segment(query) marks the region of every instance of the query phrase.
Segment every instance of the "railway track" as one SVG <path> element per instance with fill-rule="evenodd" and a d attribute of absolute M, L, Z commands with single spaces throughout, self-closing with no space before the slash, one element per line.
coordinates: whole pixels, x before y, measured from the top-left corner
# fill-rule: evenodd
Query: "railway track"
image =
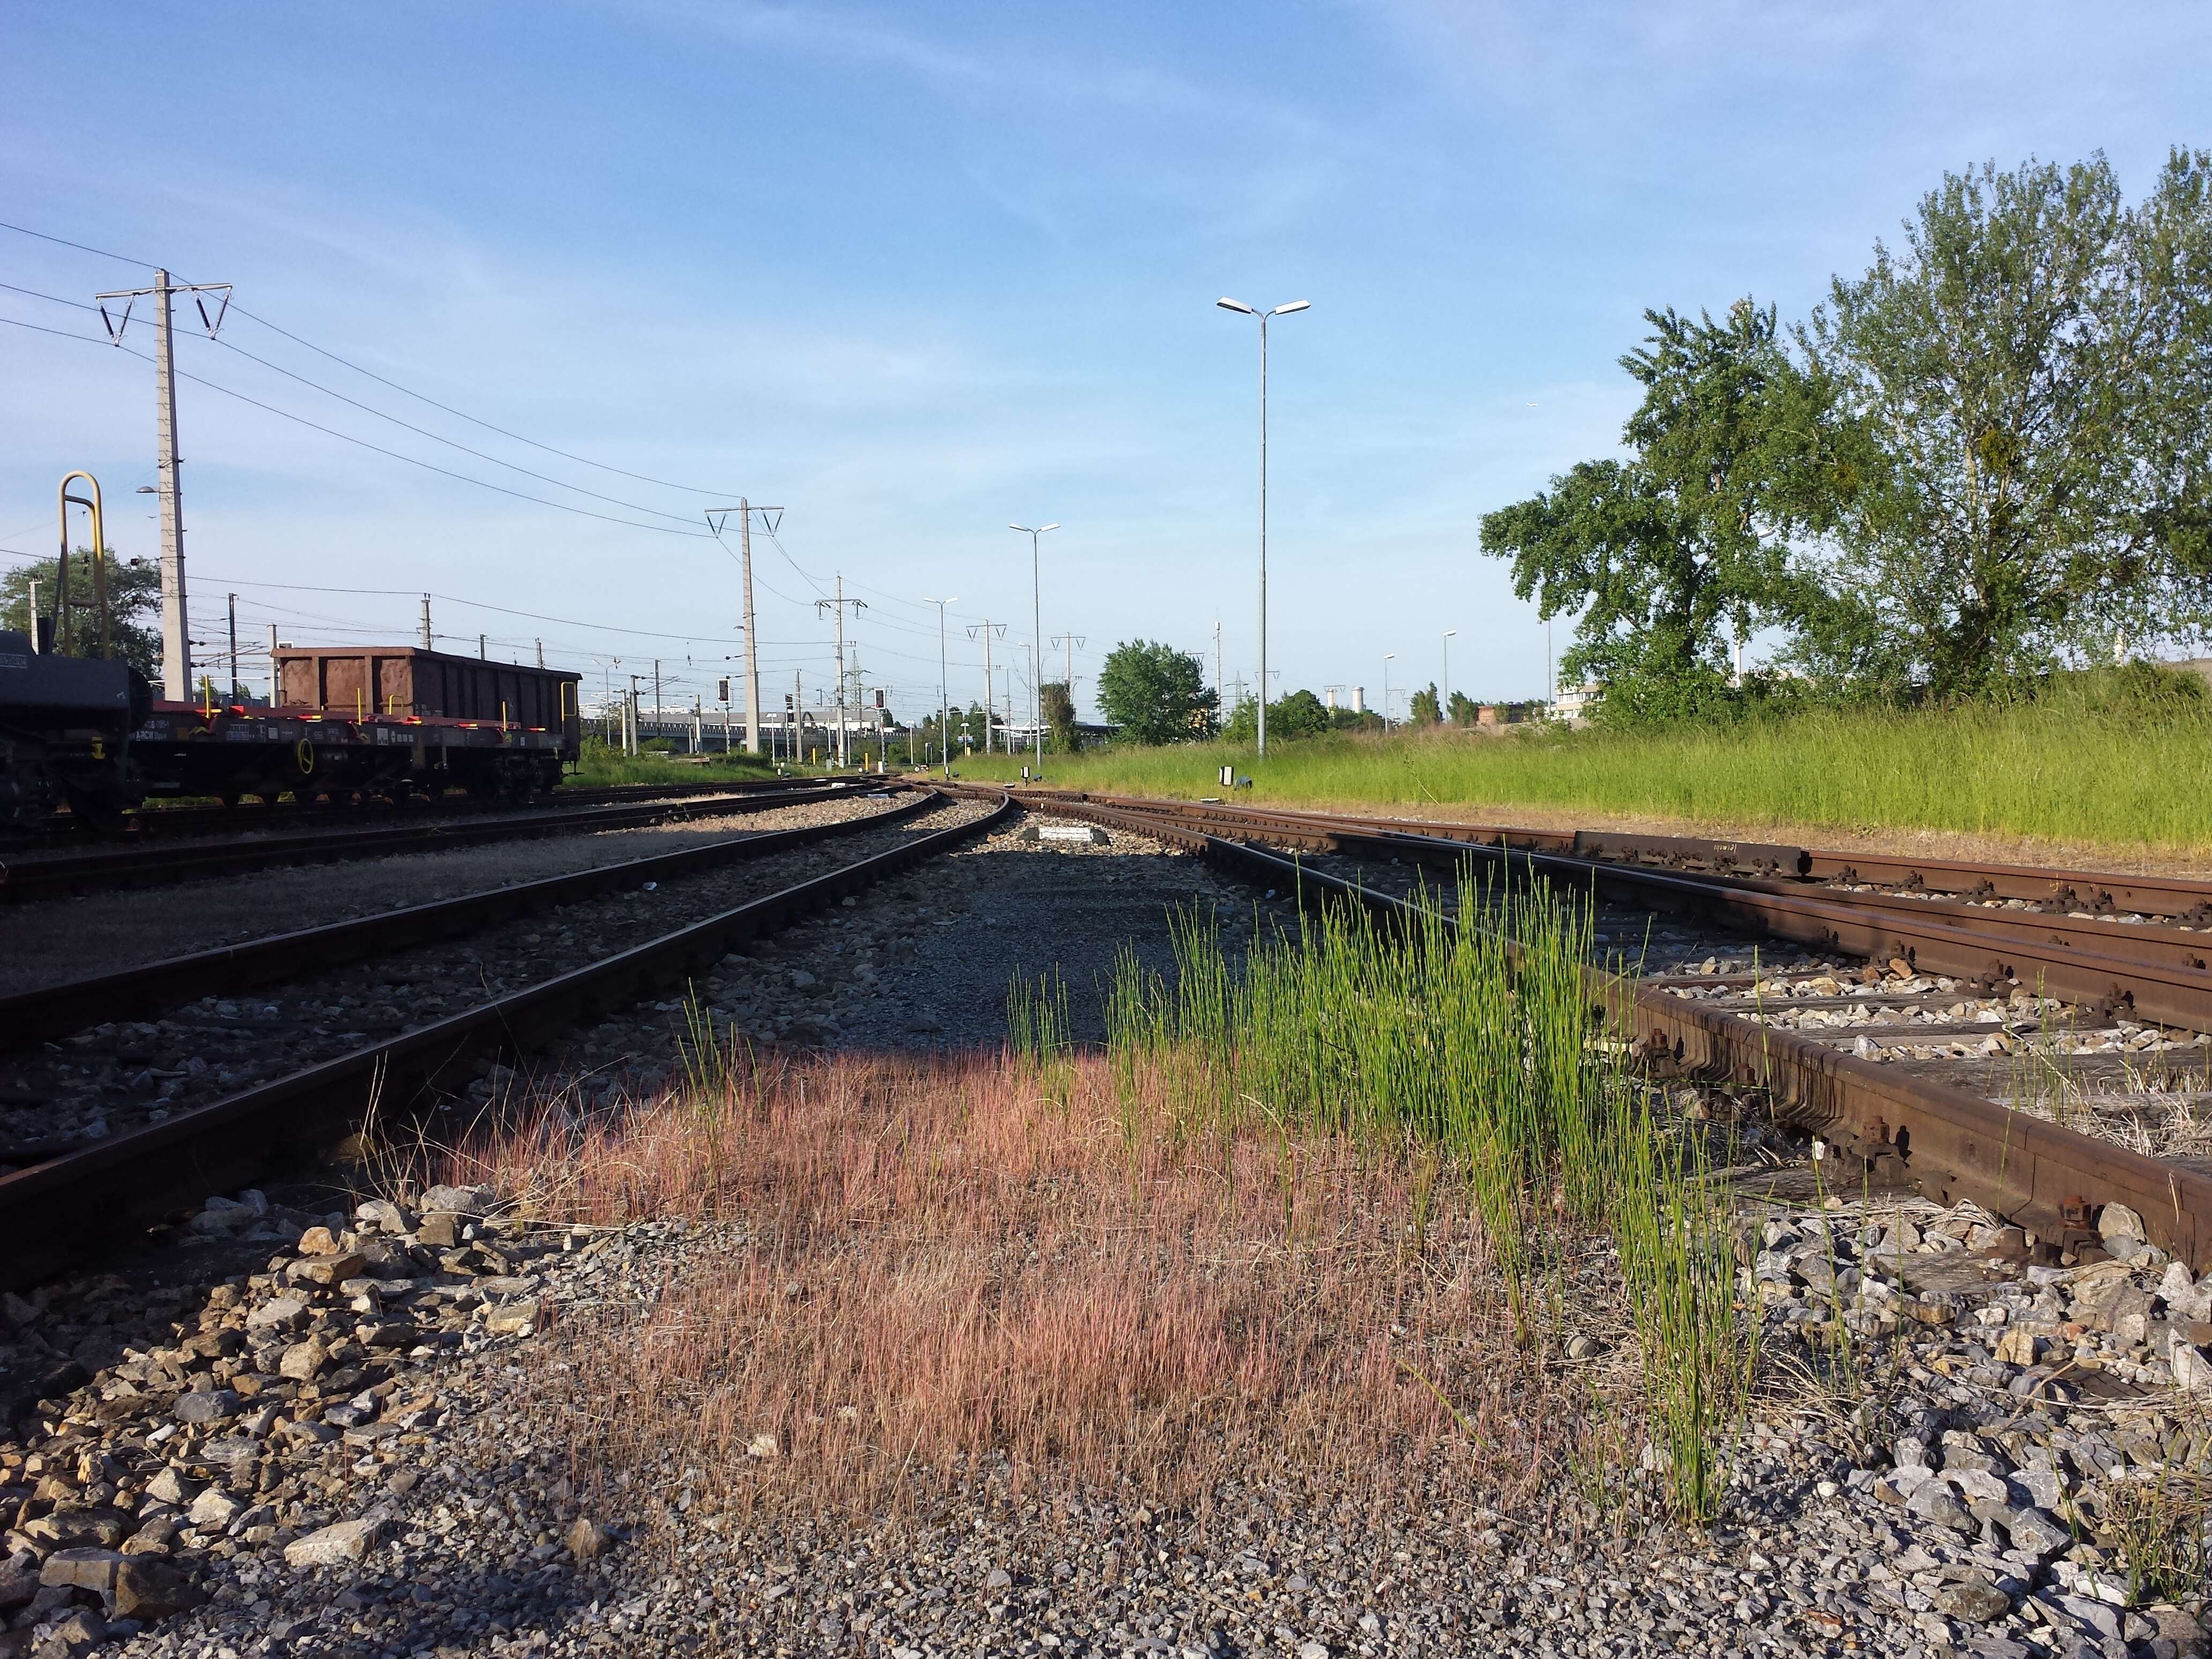
<path fill-rule="evenodd" d="M 456 1008 L 364 1042 L 325 1030 L 278 1074 L 162 1118 L 94 1139 L 12 1148 L 22 1165 L 0 1176 L 0 1285 L 41 1279 L 111 1238 L 212 1193 L 236 1188 L 282 1151 L 328 1145 L 373 1109 L 385 1122 L 410 1119 L 457 1092 L 491 1058 L 520 1054 L 696 975 L 733 949 L 995 825 L 1016 809 L 1004 802 L 979 813 L 933 793 L 885 813 L 748 837 L 282 937 L 148 968 L 149 1004 L 176 1007 L 197 974 L 234 976 L 240 985 L 265 984 L 309 964 L 380 955 L 611 892 L 638 894 L 653 884 L 858 835 L 892 843 L 803 875 L 757 876 L 739 903 L 694 902 L 675 927 L 626 921 L 581 963 L 562 966 L 555 945 L 519 959 L 512 989 L 488 952 L 480 953 L 483 994 Z M 134 995 L 122 975 L 11 1000 L 11 1007 L 38 1030 L 62 1031 L 112 995 Z M 206 1026 L 230 1025 L 246 1011 L 208 999 Z M 937 829 L 915 821 L 950 810 L 960 821 Z"/>
<path fill-rule="evenodd" d="M 2203 931 L 2212 883 L 1828 854 L 1791 847 L 1524 830 L 1031 791 L 1019 798 L 1053 813 L 1152 835 L 1205 854 L 1249 883 L 1359 903 L 1388 922 L 1401 917 L 1423 878 L 1431 884 L 1468 864 L 1592 895 L 1605 959 L 1589 970 L 1589 989 L 1615 1030 L 1656 1071 L 1756 1086 L 1858 1171 L 1836 1182 L 1909 1181 L 1942 1203 L 1968 1199 L 2020 1225 L 2051 1255 L 2094 1249 L 2100 1210 L 2120 1203 L 2142 1218 L 2149 1240 L 2202 1271 L 2212 1264 L 2212 1175 L 2187 1161 L 2156 1157 L 2064 1127 L 2022 1085 L 2056 1080 L 2083 1095 L 2101 1072 L 2137 1077 L 2152 1067 L 2212 1094 L 2203 1033 L 2212 1030 L 2212 934 Z M 1778 968 L 1744 937 L 1780 939 L 1808 954 Z M 1667 919 L 1656 965 L 1649 933 L 1654 916 Z"/>
<path fill-rule="evenodd" d="M 469 817 L 516 810 L 514 804 L 483 800 L 455 790 L 438 796 L 414 795 L 399 803 L 379 799 L 352 804 L 289 800 L 271 805 L 223 806 L 219 805 L 143 807 L 126 816 L 121 834 L 136 840 L 169 839 L 329 824 L 344 826 L 387 820 L 407 822 L 430 817 Z M 769 778 L 708 782 L 623 785 L 562 789 L 536 798 L 535 805 L 593 805 L 780 789 L 789 786 L 790 779 Z M 78 832 L 68 813 L 57 813 L 51 832 L 54 836 L 75 838 Z"/>
<path fill-rule="evenodd" d="M 279 866 L 331 862 L 669 823 L 697 817 L 739 815 L 861 791 L 873 787 L 863 780 L 804 781 L 738 793 L 696 793 L 629 802 L 404 824 L 376 824 L 292 835 L 169 842 L 75 853 L 24 855 L 0 864 L 0 902 L 21 902 L 73 894 L 161 885 Z"/>

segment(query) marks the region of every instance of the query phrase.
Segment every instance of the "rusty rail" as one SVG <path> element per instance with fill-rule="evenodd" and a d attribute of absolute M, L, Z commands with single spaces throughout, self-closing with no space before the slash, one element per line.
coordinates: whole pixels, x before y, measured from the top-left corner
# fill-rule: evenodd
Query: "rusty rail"
<path fill-rule="evenodd" d="M 283 836 L 139 845 L 79 854 L 26 856 L 0 862 L 0 902 L 28 901 L 66 893 L 112 890 L 245 872 L 275 866 L 337 861 L 649 825 L 701 817 L 734 816 L 828 799 L 866 787 L 855 781 L 845 783 L 813 783 L 727 797 L 667 799 L 578 811 L 557 810 L 481 820 L 442 821 L 420 825 L 386 825 Z"/>
<path fill-rule="evenodd" d="M 1877 1065 L 1819 1042 L 1695 1003 L 1594 965 L 1584 970 L 1592 1000 L 1617 1036 L 1634 1042 L 1645 1062 L 1711 1081 L 1731 1080 L 1765 1089 L 1782 1112 L 1877 1170 L 1905 1176 L 1941 1202 L 1966 1199 L 2057 1243 L 2085 1237 L 2100 1206 L 2120 1202 L 2142 1215 L 2153 1242 L 2201 1272 L 2212 1268 L 2212 1176 L 2097 1141 L 1966 1091 Z M 1407 902 L 1307 867 L 1298 861 L 1212 831 L 1244 817 L 1242 809 L 1191 808 L 1180 802 L 1077 799 L 1024 798 L 1043 810 L 1148 836 L 1202 854 L 1243 879 L 1294 892 L 1304 904 L 1330 896 L 1394 924 L 1412 909 Z M 1340 848 L 1346 836 L 1404 851 L 1409 837 L 1370 821 L 1337 819 L 1332 827 L 1299 814 L 1290 826 L 1246 824 Z M 1644 878 L 1633 890 L 1651 894 L 1654 872 L 1573 861 L 1566 869 L 1577 881 Z M 1748 905 L 1734 912 L 1746 918 L 1785 914 Z"/>
<path fill-rule="evenodd" d="M 787 927 L 800 917 L 1001 823 L 1015 809 L 1004 799 L 995 811 L 843 866 L 556 977 L 155 1124 L 0 1177 L 0 1287 L 33 1283 L 82 1259 L 118 1234 L 148 1224 L 209 1193 L 234 1190 L 283 1151 L 321 1146 L 373 1109 L 386 1122 L 417 1114 L 434 1091 L 450 1086 L 483 1056 L 528 1051 L 606 1009 L 635 1001 L 699 973 L 744 941 Z"/>
<path fill-rule="evenodd" d="M 115 972 L 47 985 L 0 998 L 0 1051 L 27 1047 L 107 1021 L 142 1019 L 210 994 L 221 996 L 329 969 L 602 893 L 782 852 L 796 847 L 904 822 L 935 804 L 926 795 L 888 811 L 822 823 L 744 835 L 692 848 L 410 906 L 137 965 Z"/>

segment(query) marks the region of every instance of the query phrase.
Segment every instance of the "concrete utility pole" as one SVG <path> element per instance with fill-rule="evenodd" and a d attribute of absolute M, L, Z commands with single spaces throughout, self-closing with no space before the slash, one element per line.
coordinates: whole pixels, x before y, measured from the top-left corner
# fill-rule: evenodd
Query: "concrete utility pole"
<path fill-rule="evenodd" d="M 479 660 L 488 660 L 488 641 L 486 634 L 479 633 Z"/>
<path fill-rule="evenodd" d="M 1218 619 L 1213 627 L 1213 636 L 1215 666 L 1214 687 L 1218 703 L 1226 690 L 1223 672 L 1222 647 L 1222 624 Z M 1228 711 L 1224 711 L 1224 720 Z"/>
<path fill-rule="evenodd" d="M 272 709 L 280 704 L 281 678 L 276 654 L 278 647 L 276 625 L 270 624 L 269 629 L 270 705 Z"/>
<path fill-rule="evenodd" d="M 1443 683 L 1438 708 L 1440 724 L 1450 724 L 1450 688 L 1449 674 L 1449 641 L 1455 636 L 1458 630 L 1445 630 L 1443 635 Z"/>
<path fill-rule="evenodd" d="M 827 607 L 836 617 L 836 654 L 837 668 L 836 705 L 838 722 L 838 765 L 842 768 L 848 763 L 848 752 L 846 732 L 846 682 L 843 620 L 845 606 L 852 605 L 857 619 L 858 611 L 866 608 L 866 602 L 856 599 L 848 600 L 842 596 L 841 573 L 836 576 L 836 596 L 833 599 L 816 600 L 817 613 Z"/>
<path fill-rule="evenodd" d="M 754 512 L 781 514 L 781 507 L 751 506 L 748 498 L 741 496 L 737 508 L 709 509 L 706 515 L 710 528 L 719 539 L 732 509 L 740 516 L 740 559 L 742 586 L 744 662 L 746 753 L 760 755 L 761 696 L 756 634 L 750 539 L 750 517 Z M 768 525 L 772 535 L 775 525 Z"/>
<path fill-rule="evenodd" d="M 237 636 L 236 594 L 231 592 L 227 597 L 230 690 L 228 702 L 236 702 L 240 696 L 239 678 L 239 653 Z"/>
<path fill-rule="evenodd" d="M 995 682 L 993 676 L 991 645 L 994 634 L 1003 635 L 1006 624 L 993 623 L 987 618 L 976 624 L 969 626 L 966 631 L 971 639 L 981 637 L 984 649 L 984 697 L 982 701 L 985 720 L 986 754 L 992 752 L 991 727 L 995 696 Z M 1010 732 L 1008 737 L 1008 753 L 1012 753 Z"/>
<path fill-rule="evenodd" d="M 181 518 L 173 351 L 173 295 L 191 293 L 210 339 L 217 334 L 230 300 L 230 283 L 173 284 L 165 269 L 157 269 L 152 289 L 102 293 L 94 297 L 100 301 L 150 296 L 155 300 L 157 465 L 162 594 L 163 697 L 173 702 L 188 701 L 192 692 Z M 120 347 L 131 316 L 128 302 L 120 319 L 110 319 L 104 304 L 99 307 L 112 343 Z M 218 292 L 222 297 L 217 313 L 210 319 L 199 295 Z"/>
<path fill-rule="evenodd" d="M 641 676 L 633 672 L 629 677 L 630 687 L 625 708 L 624 731 L 624 752 L 628 755 L 636 755 L 638 746 L 637 721 L 638 688 Z"/>
<path fill-rule="evenodd" d="M 542 638 L 535 640 L 536 653 L 536 666 L 542 671 L 545 665 Z"/>
<path fill-rule="evenodd" d="M 420 635 L 421 648 L 427 651 L 434 649 L 431 614 L 431 595 L 426 592 L 422 596 Z"/>
<path fill-rule="evenodd" d="M 660 666 L 660 659 L 654 659 L 653 671 L 653 681 L 655 695 L 655 718 L 657 722 L 661 719 L 662 692 Z"/>

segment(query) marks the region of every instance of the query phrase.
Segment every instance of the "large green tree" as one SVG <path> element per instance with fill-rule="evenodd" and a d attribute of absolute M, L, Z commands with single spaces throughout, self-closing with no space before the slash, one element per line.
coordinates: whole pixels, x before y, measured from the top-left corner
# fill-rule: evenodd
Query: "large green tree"
<path fill-rule="evenodd" d="M 1816 671 L 1870 684 L 1922 684 L 1937 696 L 1972 694 L 2009 675 L 2109 652 L 2115 636 L 2201 638 L 2212 616 L 2212 153 L 2174 151 L 2148 198 L 2130 210 L 2103 156 L 2067 167 L 2034 162 L 1948 176 L 1922 201 L 1897 251 L 1877 243 L 1873 266 L 1858 280 L 1838 280 L 1800 337 L 1814 373 L 1837 389 L 1844 414 L 1864 441 L 1834 502 L 1837 533 L 1815 549 L 1819 597 L 1805 608 L 1800 657 Z"/>
<path fill-rule="evenodd" d="M 110 640 L 112 654 L 131 663 L 151 678 L 158 676 L 161 649 L 157 625 L 160 600 L 159 568 L 150 562 L 122 562 L 110 550 L 105 556 L 110 611 Z M 11 568 L 0 576 L 0 627 L 29 634 L 31 588 L 36 584 L 40 615 L 52 617 L 58 561 L 50 557 Z M 71 604 L 70 637 L 58 647 L 70 654 L 96 654 L 100 645 L 92 564 L 89 550 L 80 548 L 72 552 L 70 563 Z"/>
<path fill-rule="evenodd" d="M 1104 659 L 1097 686 L 1100 709 L 1122 738 L 1141 744 L 1158 744 L 1211 736 L 1218 714 L 1218 694 L 1206 684 L 1204 666 L 1199 657 L 1164 643 L 1139 640 L 1121 642 Z"/>
<path fill-rule="evenodd" d="M 1789 553 L 1792 532 L 1827 523 L 1837 455 L 1827 413 L 1832 395 L 1824 378 L 1791 357 L 1772 309 L 1742 299 L 1720 319 L 1651 309 L 1645 343 L 1620 361 L 1644 393 L 1622 434 L 1627 458 L 1582 462 L 1534 496 L 1484 516 L 1482 550 L 1512 561 L 1515 592 L 1546 617 L 1578 613 L 1576 640 L 1559 665 L 1563 679 L 1601 681 L 1608 718 L 1661 719 L 1694 714 L 1731 698 L 1729 656 L 1733 641 L 1794 613 L 1801 600 Z"/>

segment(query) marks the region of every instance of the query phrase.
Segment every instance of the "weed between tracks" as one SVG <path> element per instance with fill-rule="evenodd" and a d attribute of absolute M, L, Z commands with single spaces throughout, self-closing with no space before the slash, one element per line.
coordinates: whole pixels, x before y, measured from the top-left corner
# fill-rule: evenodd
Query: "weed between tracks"
<path fill-rule="evenodd" d="M 1057 984 L 1015 988 L 1006 1049 L 946 1060 L 852 1055 L 757 1060 L 699 1037 L 688 1088 L 617 1120 L 575 1124 L 555 1110 L 465 1149 L 457 1161 L 549 1215 L 598 1223 L 681 1217 L 708 1227 L 655 1301 L 579 1312 L 549 1344 L 537 1376 L 587 1477 L 670 1462 L 702 1467 L 720 1506 L 880 1510 L 924 1503 L 969 1480 L 1076 1489 L 1133 1485 L 1147 1499 L 1203 1510 L 1219 1481 L 1270 1477 L 1391 1507 L 1451 1489 L 1503 1504 L 1579 1492 L 1586 1518 L 1714 1514 L 1748 1376 L 1724 1211 L 1695 1146 L 1654 1122 L 1650 1103 L 1595 1042 L 1578 981 L 1588 920 L 1538 899 L 1502 900 L 1524 951 L 1430 920 L 1401 939 L 1339 915 L 1261 945 L 1237 972 L 1207 923 L 1183 920 L 1170 979 L 1126 963 L 1110 993 L 1107 1050 L 1074 1051 Z"/>

